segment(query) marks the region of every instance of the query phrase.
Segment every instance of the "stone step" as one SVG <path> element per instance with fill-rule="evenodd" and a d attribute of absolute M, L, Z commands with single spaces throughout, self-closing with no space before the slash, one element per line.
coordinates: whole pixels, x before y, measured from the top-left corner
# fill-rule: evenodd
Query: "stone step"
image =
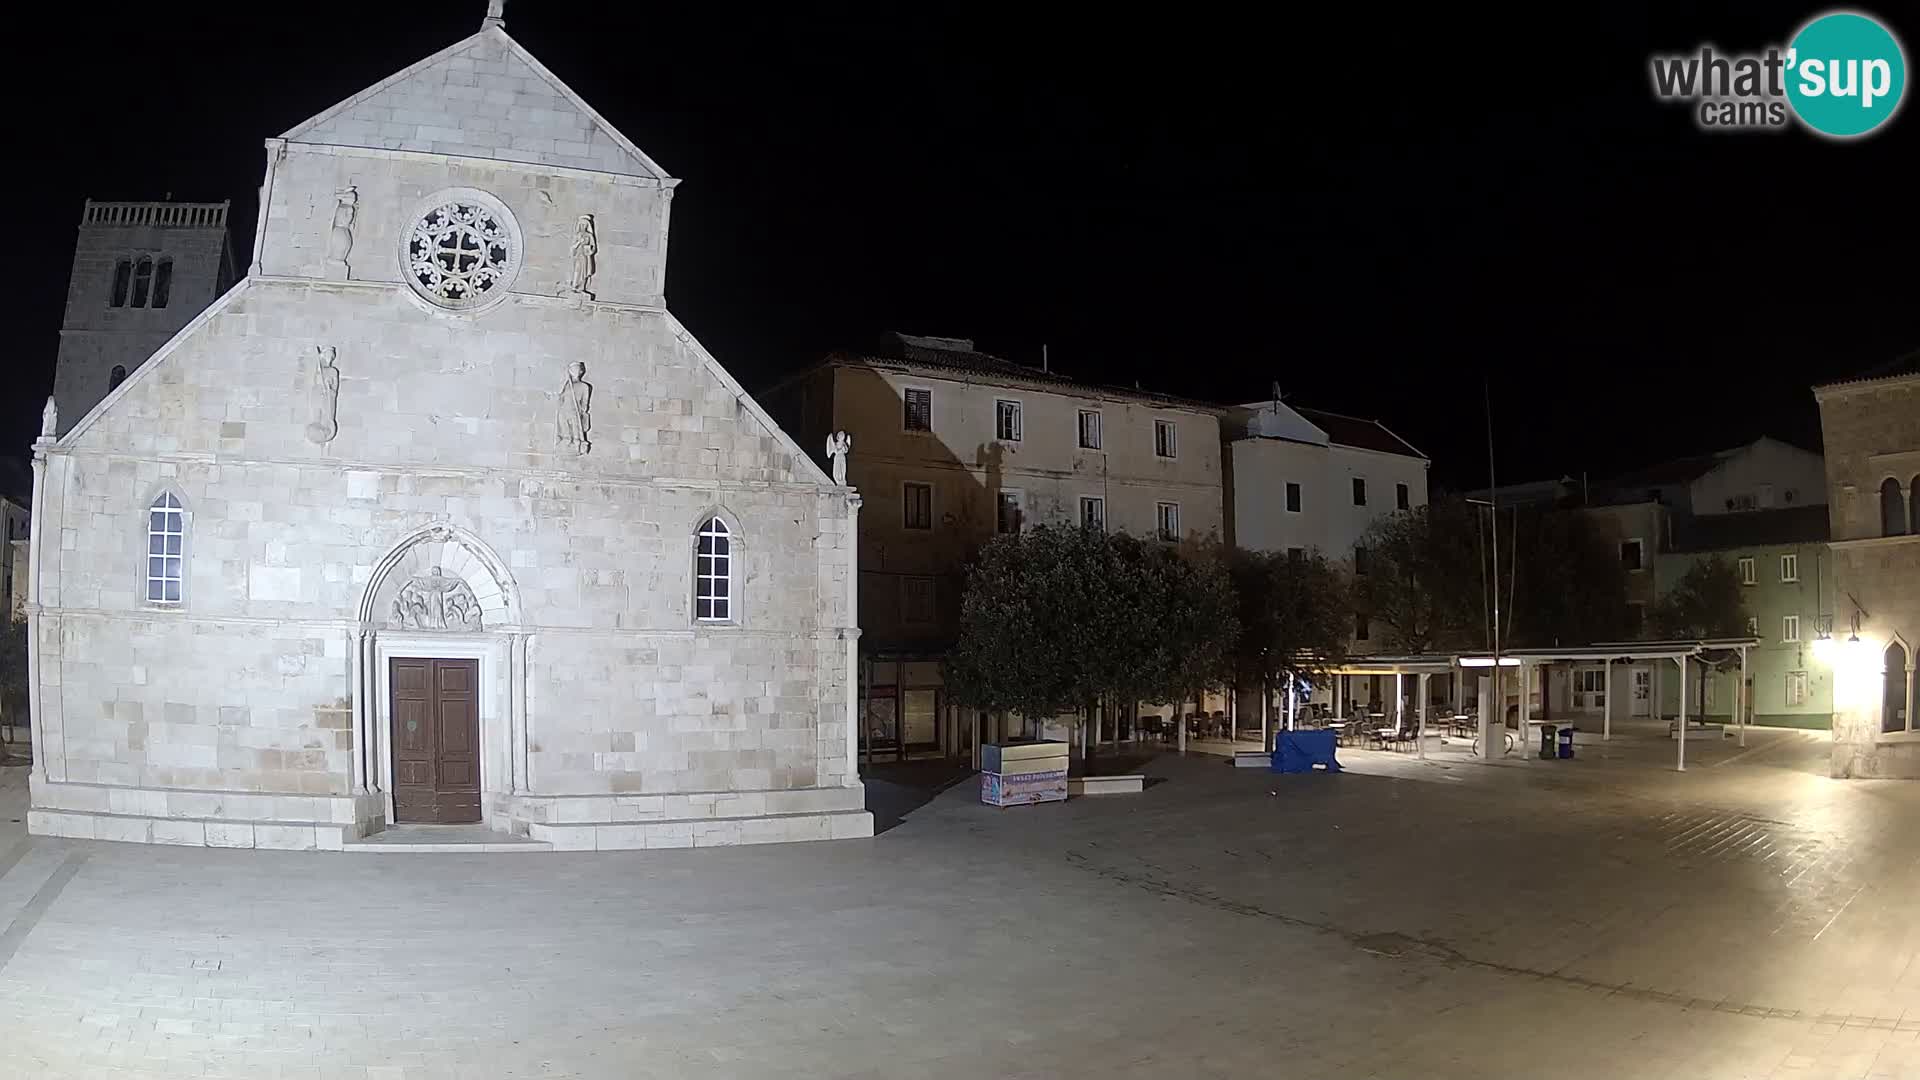
<path fill-rule="evenodd" d="M 534 853 L 556 851 L 554 844 L 486 829 L 485 825 L 436 825 L 415 824 L 394 826 L 363 838 L 346 842 L 341 850 L 349 852 L 368 853 Z"/>

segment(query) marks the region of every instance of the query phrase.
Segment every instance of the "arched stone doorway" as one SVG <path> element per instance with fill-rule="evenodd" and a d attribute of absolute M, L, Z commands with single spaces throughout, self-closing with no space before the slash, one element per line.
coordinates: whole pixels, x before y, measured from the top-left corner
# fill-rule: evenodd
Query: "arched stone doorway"
<path fill-rule="evenodd" d="M 373 569 L 360 596 L 354 656 L 355 789 L 380 796 L 387 824 L 481 822 L 507 830 L 507 795 L 526 791 L 526 678 L 528 641 L 516 586 L 505 564 L 479 537 L 451 525 L 429 525 L 405 534 Z"/>

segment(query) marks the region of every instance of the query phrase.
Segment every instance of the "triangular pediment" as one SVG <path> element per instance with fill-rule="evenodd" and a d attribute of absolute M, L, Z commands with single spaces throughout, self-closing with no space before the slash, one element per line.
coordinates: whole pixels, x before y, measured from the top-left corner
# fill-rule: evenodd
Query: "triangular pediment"
<path fill-rule="evenodd" d="M 570 168 L 670 182 L 668 174 L 501 29 L 490 26 L 295 126 L 280 137 L 292 142 L 421 152 Z"/>

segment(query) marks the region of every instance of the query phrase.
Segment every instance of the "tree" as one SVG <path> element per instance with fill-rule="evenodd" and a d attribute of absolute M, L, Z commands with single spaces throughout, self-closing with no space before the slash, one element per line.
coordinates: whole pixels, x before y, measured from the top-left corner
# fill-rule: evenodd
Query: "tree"
<path fill-rule="evenodd" d="M 1228 557 L 1228 567 L 1236 597 L 1240 632 L 1235 662 L 1241 676 L 1259 681 L 1264 695 L 1275 685 L 1286 685 L 1289 679 L 1316 679 L 1343 658 L 1351 625 L 1350 587 L 1341 572 L 1318 552 L 1296 559 L 1284 554 L 1235 550 Z"/>
<path fill-rule="evenodd" d="M 1688 639 L 1743 636 L 1747 634 L 1747 614 L 1744 604 L 1744 591 L 1735 567 L 1718 554 L 1695 563 L 1655 605 L 1649 615 L 1649 621 L 1661 636 L 1671 639 Z"/>
<path fill-rule="evenodd" d="M 1387 627 L 1387 648 L 1412 653 L 1490 648 L 1491 644 L 1492 514 L 1459 498 L 1441 497 L 1424 506 L 1376 521 L 1362 542 L 1368 549 L 1368 573 L 1356 576 L 1356 596 L 1372 619 Z M 1589 517 L 1577 511 L 1522 507 L 1498 512 L 1500 641 L 1537 647 L 1624 638 L 1629 628 L 1625 574 L 1615 550 Z"/>
<path fill-rule="evenodd" d="M 1592 518 L 1576 510 L 1522 510 L 1502 536 L 1515 539 L 1510 547 L 1514 579 L 1508 582 L 1511 599 L 1506 638 L 1521 646 L 1546 647 L 1621 640 L 1631 632 L 1626 573 L 1615 545 L 1597 528 Z"/>
<path fill-rule="evenodd" d="M 1088 706 L 1104 697 L 1125 701 L 1170 702 L 1226 681 L 1237 631 L 1231 582 L 1217 559 L 1185 556 L 1157 543 L 1070 526 L 1045 526 L 1022 533 L 998 536 L 983 546 L 971 566 L 962 600 L 958 639 L 944 661 L 944 682 L 955 701 L 976 708 L 1016 711 L 1033 720 Z"/>
<path fill-rule="evenodd" d="M 1459 498 L 1438 498 L 1428 504 L 1377 520 L 1361 541 L 1367 552 L 1366 572 L 1354 575 L 1354 595 L 1371 619 L 1385 626 L 1388 649 L 1409 653 L 1486 647 L 1488 634 L 1486 535 L 1477 509 Z"/>

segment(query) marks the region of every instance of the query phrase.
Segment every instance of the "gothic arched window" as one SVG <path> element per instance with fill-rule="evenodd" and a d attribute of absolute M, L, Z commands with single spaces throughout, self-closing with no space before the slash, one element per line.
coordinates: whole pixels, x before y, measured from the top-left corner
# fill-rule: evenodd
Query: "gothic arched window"
<path fill-rule="evenodd" d="M 151 307 L 155 309 L 167 308 L 170 298 L 171 284 L 173 273 L 173 260 L 163 257 L 158 263 L 155 271 Z"/>
<path fill-rule="evenodd" d="M 183 595 L 183 574 L 185 527 L 185 512 L 181 502 L 172 492 L 162 493 L 149 507 L 145 597 L 149 603 L 170 605 L 180 603 Z"/>
<path fill-rule="evenodd" d="M 116 264 L 112 284 L 110 299 L 110 307 L 123 307 L 127 306 L 132 270 L 132 261 L 127 259 L 121 259 Z"/>
<path fill-rule="evenodd" d="M 1882 730 L 1889 733 L 1908 730 L 1910 726 L 1908 694 L 1907 651 L 1898 640 L 1889 643 L 1884 653 L 1882 716 Z"/>
<path fill-rule="evenodd" d="M 114 365 L 110 371 L 108 391 L 111 392 L 124 382 L 127 377 L 127 370 L 124 365 Z"/>
<path fill-rule="evenodd" d="M 1900 482 L 1889 476 L 1883 482 L 1880 489 L 1880 499 L 1883 536 L 1893 536 L 1905 534 L 1908 528 L 1908 513 Z"/>
<path fill-rule="evenodd" d="M 695 606 L 696 620 L 704 622 L 730 621 L 732 617 L 732 601 L 731 576 L 733 558 L 732 533 L 719 516 L 712 516 L 703 521 L 698 530 L 695 557 Z"/>
<path fill-rule="evenodd" d="M 130 307 L 143 308 L 148 306 L 153 274 L 153 261 L 151 257 L 143 256 L 134 264 L 133 277 L 133 286 Z"/>

